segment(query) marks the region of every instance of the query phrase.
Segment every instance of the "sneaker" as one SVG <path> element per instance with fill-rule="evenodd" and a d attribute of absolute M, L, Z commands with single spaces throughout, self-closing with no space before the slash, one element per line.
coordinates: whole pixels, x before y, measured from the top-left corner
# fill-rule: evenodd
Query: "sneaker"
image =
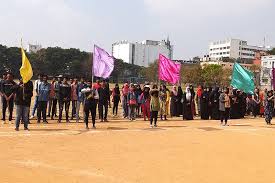
<path fill-rule="evenodd" d="M 151 128 L 153 128 L 153 125 L 150 125 Z"/>

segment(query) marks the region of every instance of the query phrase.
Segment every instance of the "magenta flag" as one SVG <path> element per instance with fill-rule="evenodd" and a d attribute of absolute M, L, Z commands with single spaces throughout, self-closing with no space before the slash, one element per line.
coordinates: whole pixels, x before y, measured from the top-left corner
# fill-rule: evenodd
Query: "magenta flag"
<path fill-rule="evenodd" d="M 160 54 L 159 57 L 159 79 L 165 81 L 170 82 L 168 83 L 176 84 L 180 79 L 180 74 L 181 64 L 179 63 L 177 63 L 165 57 L 164 55 Z"/>
<path fill-rule="evenodd" d="M 93 60 L 93 76 L 100 77 L 104 78 L 104 79 L 109 77 L 111 74 L 114 68 L 114 57 L 110 56 L 105 50 L 95 45 L 94 47 Z"/>

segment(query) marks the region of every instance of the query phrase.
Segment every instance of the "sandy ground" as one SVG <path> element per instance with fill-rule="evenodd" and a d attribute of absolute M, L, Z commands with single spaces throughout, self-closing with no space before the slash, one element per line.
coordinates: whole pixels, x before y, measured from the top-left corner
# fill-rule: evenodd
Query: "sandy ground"
<path fill-rule="evenodd" d="M 151 130 L 148 123 L 138 120 L 134 122 L 114 118 L 108 123 L 97 123 L 97 130 L 84 130 L 84 123 L 57 124 L 53 121 L 46 125 L 30 124 L 30 132 L 22 131 L 23 125 L 20 132 L 15 132 L 13 124 L 0 125 L 0 175 L 2 183 L 47 183 L 51 182 L 66 183 L 88 182 L 99 183 L 179 183 L 185 182 L 190 183 L 240 183 L 270 183 L 275 182 L 275 161 L 272 157 L 275 152 L 275 126 L 265 126 L 263 118 L 230 121 L 230 126 L 224 127 L 219 125 L 219 121 L 181 121 L 180 118 L 159 123 L 159 127 Z"/>

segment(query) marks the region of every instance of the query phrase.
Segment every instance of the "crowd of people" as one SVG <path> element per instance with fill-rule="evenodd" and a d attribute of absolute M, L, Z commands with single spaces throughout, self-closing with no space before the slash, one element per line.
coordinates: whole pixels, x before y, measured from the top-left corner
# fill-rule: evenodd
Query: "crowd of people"
<path fill-rule="evenodd" d="M 240 119 L 252 114 L 255 117 L 259 116 L 264 117 L 267 124 L 271 124 L 272 117 L 274 112 L 274 102 L 273 91 L 255 89 L 254 94 L 247 94 L 239 90 L 231 88 L 207 87 L 198 86 L 195 90 L 192 84 L 188 84 L 183 92 L 182 86 L 173 86 L 170 88 L 163 84 L 159 86 L 155 84 L 146 83 L 142 85 L 125 82 L 120 89 L 119 83 L 111 90 L 109 83 L 105 80 L 93 82 L 82 78 L 69 78 L 61 76 L 55 77 L 48 81 L 48 76 L 40 74 L 35 82 L 30 81 L 24 84 L 21 79 L 17 84 L 14 80 L 12 73 L 4 73 L 0 85 L 0 90 L 2 109 L 2 122 L 6 123 L 6 114 L 8 109 L 9 115 L 8 120 L 12 122 L 14 103 L 16 106 L 15 129 L 18 132 L 20 123 L 24 123 L 24 129 L 28 131 L 28 125 L 31 119 L 37 118 L 37 123 L 48 123 L 47 119 L 56 120 L 60 124 L 64 118 L 68 124 L 73 120 L 76 122 L 84 121 L 87 129 L 89 129 L 89 114 L 91 117 L 93 128 L 96 128 L 97 110 L 99 122 L 108 122 L 108 109 L 112 107 L 112 112 L 113 116 L 117 116 L 120 102 L 123 110 L 123 117 L 133 121 L 137 118 L 143 118 L 144 121 L 149 120 L 152 128 L 157 126 L 158 119 L 163 120 L 171 119 L 182 116 L 183 120 L 193 120 L 196 115 L 203 120 L 220 120 L 222 125 L 227 125 L 228 119 Z M 32 97 L 34 97 L 34 103 L 31 108 Z M 63 119 L 63 111 L 66 115 Z"/>

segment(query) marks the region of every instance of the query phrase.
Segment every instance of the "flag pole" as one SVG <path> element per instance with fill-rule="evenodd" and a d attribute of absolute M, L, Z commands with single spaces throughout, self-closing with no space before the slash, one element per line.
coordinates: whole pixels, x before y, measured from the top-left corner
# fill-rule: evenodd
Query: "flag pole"
<path fill-rule="evenodd" d="M 22 79 L 23 85 L 23 100 L 25 100 L 25 92 L 24 85 L 24 81 Z M 21 37 L 21 53 L 22 57 L 23 57 L 22 53 L 23 55 L 23 42 Z M 22 64 L 23 64 L 23 63 L 22 62 Z"/>

